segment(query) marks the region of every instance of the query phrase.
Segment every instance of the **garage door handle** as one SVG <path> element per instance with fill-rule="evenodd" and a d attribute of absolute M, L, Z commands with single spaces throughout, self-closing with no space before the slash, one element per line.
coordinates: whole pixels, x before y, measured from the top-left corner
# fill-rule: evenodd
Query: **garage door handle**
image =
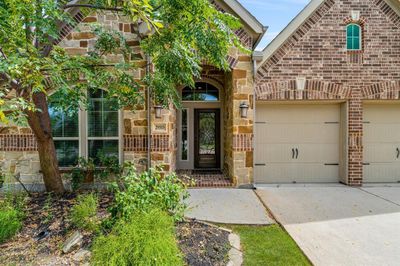
<path fill-rule="evenodd" d="M 399 148 L 395 149 L 397 150 L 397 159 L 399 159 L 400 155 L 400 149 Z"/>
<path fill-rule="evenodd" d="M 295 157 L 295 150 L 296 149 L 292 148 L 292 159 L 296 158 Z"/>
<path fill-rule="evenodd" d="M 296 149 L 296 159 L 298 159 L 299 155 L 299 151 L 297 147 Z"/>

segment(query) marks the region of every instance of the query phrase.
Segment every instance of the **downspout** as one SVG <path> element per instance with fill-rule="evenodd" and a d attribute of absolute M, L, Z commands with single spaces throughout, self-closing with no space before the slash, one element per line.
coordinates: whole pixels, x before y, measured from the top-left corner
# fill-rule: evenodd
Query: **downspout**
<path fill-rule="evenodd" d="M 146 87 L 147 99 L 147 168 L 148 172 L 150 170 L 152 166 L 151 159 L 151 144 L 152 140 L 151 133 L 152 135 L 151 122 L 151 89 L 149 85 Z M 147 55 L 146 56 L 146 75 L 150 75 L 151 63 L 151 57 Z"/>
<path fill-rule="evenodd" d="M 253 189 L 256 189 L 255 176 L 254 176 L 256 164 L 255 155 L 255 149 L 256 127 L 257 123 L 255 122 L 257 121 L 256 118 L 256 67 L 257 63 L 253 55 L 252 63 L 253 61 L 253 144 L 252 142 L 253 148 L 253 185 L 252 183 Z"/>
<path fill-rule="evenodd" d="M 263 53 L 259 51 L 254 51 L 252 56 L 253 70 L 253 144 L 253 185 L 252 183 L 253 189 L 256 189 L 256 182 L 254 174 L 255 173 L 256 161 L 255 154 L 256 134 L 257 119 L 256 104 L 257 97 L 256 96 L 256 84 L 257 66 L 257 62 L 261 62 L 263 59 Z"/>

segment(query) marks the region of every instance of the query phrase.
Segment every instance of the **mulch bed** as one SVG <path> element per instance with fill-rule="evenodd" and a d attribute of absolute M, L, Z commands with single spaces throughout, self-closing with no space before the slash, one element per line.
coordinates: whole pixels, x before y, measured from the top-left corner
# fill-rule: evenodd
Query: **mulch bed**
<path fill-rule="evenodd" d="M 23 228 L 12 240 L 0 245 L 0 265 L 79 265 L 79 263 L 74 262 L 72 258 L 75 252 L 70 253 L 66 255 L 62 254 L 62 245 L 69 235 L 74 230 L 68 218 L 71 207 L 75 204 L 77 195 L 73 193 L 69 193 L 59 197 L 47 194 L 34 194 L 28 201 L 26 211 L 26 217 Z M 106 216 L 108 207 L 112 201 L 112 195 L 103 193 L 99 198 L 99 216 Z M 94 236 L 88 233 L 83 233 L 83 241 L 82 248 L 88 248 Z"/>
<path fill-rule="evenodd" d="M 74 230 L 68 218 L 70 209 L 76 202 L 76 194 L 70 193 L 60 198 L 46 194 L 36 194 L 28 201 L 26 213 L 26 217 L 23 228 L 14 238 L 7 242 L 0 245 L 0 265 L 80 265 L 82 264 L 73 260 L 76 251 L 68 254 L 62 254 L 62 245 L 68 237 Z M 185 256 L 186 261 L 190 266 L 222 265 L 226 265 L 227 259 L 227 254 L 230 249 L 228 237 L 229 233 L 212 226 L 207 225 L 194 221 L 190 221 L 177 224 L 177 237 L 181 249 Z M 108 193 L 101 193 L 99 196 L 99 216 L 105 218 L 108 214 L 107 209 L 112 202 L 112 194 Z M 81 248 L 90 249 L 94 236 L 88 233 L 83 233 L 84 238 Z"/>
<path fill-rule="evenodd" d="M 178 224 L 177 229 L 177 236 L 181 250 L 185 254 L 185 258 L 188 265 L 197 266 L 218 266 L 226 265 L 228 261 L 228 257 L 227 255 L 230 249 L 229 238 L 228 240 L 229 233 L 216 227 L 197 222 L 193 220 L 188 222 Z"/>

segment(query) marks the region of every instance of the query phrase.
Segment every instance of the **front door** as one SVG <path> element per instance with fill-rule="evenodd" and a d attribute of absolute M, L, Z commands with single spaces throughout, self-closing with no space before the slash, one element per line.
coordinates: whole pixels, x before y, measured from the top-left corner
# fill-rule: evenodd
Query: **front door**
<path fill-rule="evenodd" d="M 220 109 L 195 109 L 194 133 L 195 155 L 195 169 L 215 169 L 220 168 Z"/>

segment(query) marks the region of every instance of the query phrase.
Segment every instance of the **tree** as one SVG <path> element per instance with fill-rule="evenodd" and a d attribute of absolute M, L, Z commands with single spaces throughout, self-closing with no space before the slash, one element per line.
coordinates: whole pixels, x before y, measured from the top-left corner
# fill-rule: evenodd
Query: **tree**
<path fill-rule="evenodd" d="M 55 103 L 57 107 L 66 110 L 75 110 L 80 104 L 85 104 L 87 89 L 107 88 L 109 97 L 117 99 L 120 107 L 134 106 L 142 101 L 140 86 L 144 85 L 151 86 L 156 102 L 165 105 L 172 102 L 178 106 L 180 98 L 176 89 L 177 85 L 194 85 L 194 78 L 199 77 L 203 60 L 221 69 L 228 69 L 227 56 L 229 48 L 233 46 L 243 49 L 233 30 L 240 26 L 239 20 L 230 15 L 219 12 L 206 0 L 92 0 L 80 1 L 38 0 L 0 0 L 0 118 L 3 123 L 22 123 L 26 120 L 37 140 L 40 162 L 46 190 L 62 194 L 64 190 L 58 166 L 48 109 L 49 93 L 54 92 L 62 96 L 62 100 Z M 92 51 L 86 56 L 70 56 L 60 47 L 55 44 L 61 30 L 66 24 L 75 25 L 71 15 L 77 8 L 87 8 L 99 12 L 106 10 L 128 16 L 133 22 L 146 24 L 152 33 L 140 42 L 141 49 L 152 58 L 152 63 L 155 70 L 138 82 L 128 73 L 137 67 L 129 60 L 130 50 L 121 34 L 101 28 L 96 28 L 97 41 Z M 115 65 L 108 65 L 105 60 L 105 55 L 119 51 L 125 55 L 123 61 Z"/>

